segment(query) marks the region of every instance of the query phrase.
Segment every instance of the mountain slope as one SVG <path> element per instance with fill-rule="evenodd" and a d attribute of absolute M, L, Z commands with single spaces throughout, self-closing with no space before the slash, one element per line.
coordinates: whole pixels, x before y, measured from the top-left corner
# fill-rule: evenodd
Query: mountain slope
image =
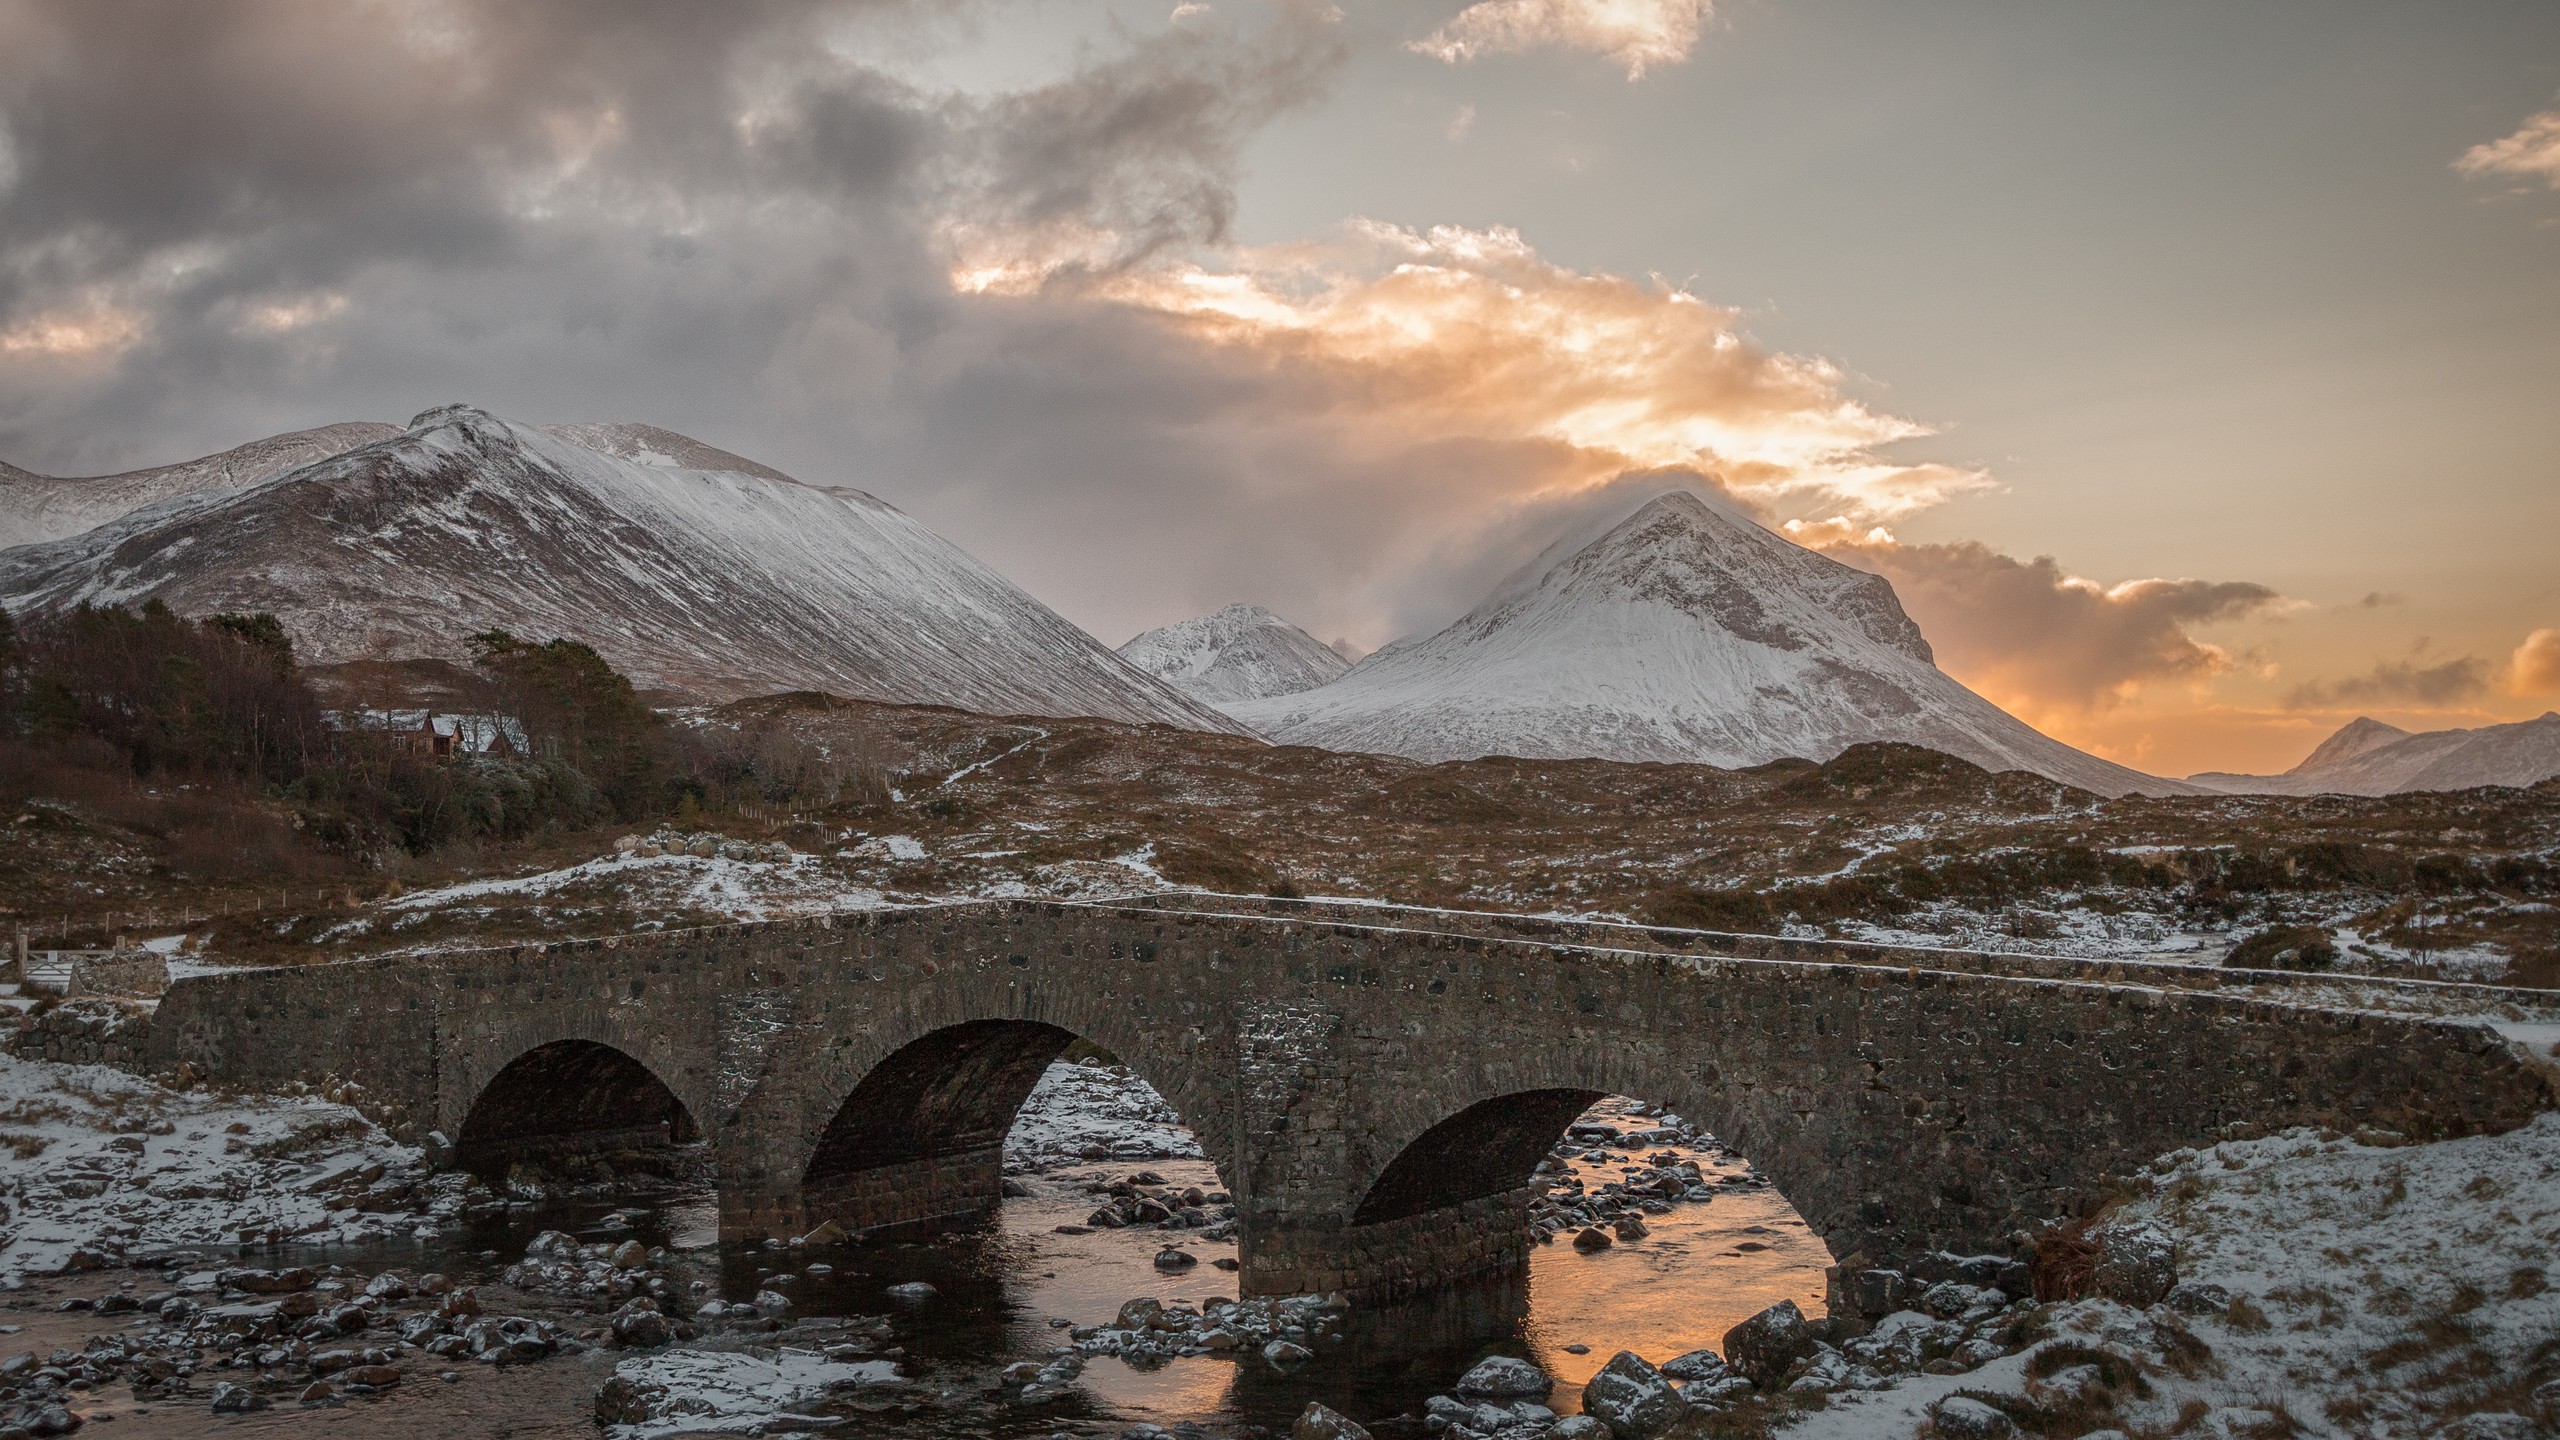
<path fill-rule="evenodd" d="M 2560 712 L 2547 712 L 2536 719 L 2484 727 L 2413 733 L 2362 716 L 2337 732 L 2291 770 L 2272 776 L 2211 772 L 2189 777 L 2197 783 L 2225 792 L 2303 795 L 2329 793 L 2375 796 L 2410 791 L 2460 790 L 2485 785 L 2530 786 L 2560 773 Z"/>
<path fill-rule="evenodd" d="M 73 538 L 0 552 L 0 601 L 16 612 L 158 597 L 182 613 L 273 610 L 309 662 L 466 655 L 468 635 L 490 628 L 586 640 L 639 682 L 720 698 L 795 689 L 1012 714 L 1079 715 L 1234 731 L 1234 722 L 1120 661 L 1097 641 L 902 512 L 858 490 L 812 487 L 650 426 L 565 427 L 559 435 L 515 425 L 464 405 L 423 413 L 405 432 L 236 491 L 209 490 L 165 502 Z"/>
<path fill-rule="evenodd" d="M 1143 632 L 1118 648 L 1120 658 L 1207 703 L 1215 705 L 1301 693 L 1339 678 L 1351 663 L 1299 628 L 1262 607 L 1232 603 L 1211 614 Z"/>
<path fill-rule="evenodd" d="M 2117 766 L 2041 735 L 1936 669 L 1930 648 L 1883 578 L 1841 565 L 1683 492 L 1659 497 L 1586 546 L 1553 549 L 1444 631 L 1383 650 L 1321 690 L 1226 707 L 1274 741 L 1442 760 L 1493 754 L 1750 765 L 1789 756 L 1826 760 L 1858 742 L 1892 739 L 1947 752 L 1996 770 L 2023 769 L 2100 793 L 2189 793 L 2195 788 Z"/>
<path fill-rule="evenodd" d="M 0 549 L 73 536 L 148 505 L 202 491 L 242 489 L 289 470 L 401 433 L 395 426 L 371 422 L 347 422 L 270 437 L 209 456 L 172 465 L 100 477 L 50 477 L 0 464 Z"/>

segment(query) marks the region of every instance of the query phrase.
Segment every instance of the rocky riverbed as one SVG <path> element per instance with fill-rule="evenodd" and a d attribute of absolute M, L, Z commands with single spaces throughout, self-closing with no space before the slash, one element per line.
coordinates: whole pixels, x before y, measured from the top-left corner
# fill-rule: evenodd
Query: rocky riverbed
<path fill-rule="evenodd" d="M 1857 1276 L 1893 1314 L 1867 1327 L 1822 1313 L 1824 1247 L 1745 1160 L 1673 1114 L 1621 1099 L 1585 1115 L 1548 1156 L 1527 1284 L 1374 1314 L 1332 1296 L 1240 1299 L 1234 1292 L 1233 1208 L 1216 1173 L 1142 1080 L 1103 1061 L 1052 1068 L 1008 1144 L 1006 1206 L 988 1223 L 903 1239 L 721 1250 L 708 1244 L 703 1195 L 679 1190 L 606 1202 L 564 1184 L 521 1195 L 431 1173 L 335 1093 L 233 1097 L 88 1067 L 0 1057 L 0 1180 L 9 1210 L 0 1260 L 0 1437 L 110 1426 L 117 1435 L 266 1434 L 661 1437 L 886 1429 L 937 1437 L 1088 1435 L 1245 1440 L 1288 1429 L 1300 1440 L 1654 1440 L 1780 1433 L 1812 1440 L 2104 1435 L 2541 1437 L 2560 1419 L 2560 1299 L 2544 1274 L 2560 1244 L 2560 1118 L 2505 1135 L 2410 1147 L 2386 1135 L 2250 1134 L 2162 1157 L 2124 1204 L 2089 1226 L 2028 1238 L 2012 1254 L 1929 1256 L 1906 1273 Z"/>

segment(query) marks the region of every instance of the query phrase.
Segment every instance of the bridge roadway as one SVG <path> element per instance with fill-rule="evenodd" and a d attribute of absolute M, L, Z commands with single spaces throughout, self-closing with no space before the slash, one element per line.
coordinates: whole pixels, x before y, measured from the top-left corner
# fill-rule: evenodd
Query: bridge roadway
<path fill-rule="evenodd" d="M 724 1239 L 797 1234 L 829 1219 L 855 1231 L 964 1215 L 998 1202 L 1002 1137 L 1040 1073 L 1079 1036 L 1116 1053 L 1178 1108 L 1237 1200 L 1243 1294 L 1342 1289 L 1365 1301 L 1395 1299 L 1525 1262 L 1532 1167 L 1585 1105 L 1612 1093 L 1664 1102 L 1746 1154 L 1797 1208 L 1836 1258 L 1835 1305 L 1856 1273 L 1940 1248 L 1988 1251 L 2164 1150 L 2210 1142 L 2226 1124 L 2372 1126 L 2420 1140 L 2507 1130 L 2555 1103 L 2549 1074 L 2479 1025 L 2156 983 L 2131 968 L 1399 909 L 1306 905 L 1193 894 L 1111 903 L 969 902 L 459 953 L 187 977 L 170 987 L 151 1030 L 153 1061 L 245 1087 L 330 1077 L 359 1081 L 392 1124 L 481 1171 L 576 1147 L 703 1141 L 715 1159 Z"/>

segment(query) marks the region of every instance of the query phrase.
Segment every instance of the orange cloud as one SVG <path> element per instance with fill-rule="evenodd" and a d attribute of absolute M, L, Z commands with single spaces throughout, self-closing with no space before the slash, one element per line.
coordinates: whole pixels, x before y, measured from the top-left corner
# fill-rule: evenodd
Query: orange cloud
<path fill-rule="evenodd" d="M 1488 54 L 1555 48 L 1595 53 L 1626 67 L 1629 81 L 1640 79 L 1649 67 L 1680 62 L 1689 56 L 1713 10 L 1708 0 L 1484 0 L 1465 9 L 1427 37 L 1410 43 L 1407 48 L 1455 65 Z"/>
<path fill-rule="evenodd" d="M 2124 704 L 2142 691 L 2166 686 L 2193 687 L 2231 669 L 2233 659 L 2223 648 L 2195 637 L 2188 627 L 2256 614 L 2283 603 L 2276 591 L 2250 582 L 2149 578 L 2108 585 L 2065 573 L 2050 556 L 2023 561 L 1976 542 L 1906 545 L 1887 532 L 1836 519 L 1817 523 L 1793 522 L 1784 527 L 1791 537 L 1847 563 L 1885 575 L 1935 648 L 1941 666 L 1981 692 L 2040 724 L 2066 724 Z"/>
<path fill-rule="evenodd" d="M 1562 446 L 1577 458 L 1563 485 L 1592 487 L 1626 471 L 1683 467 L 1712 472 L 1734 494 L 1762 504 L 1802 495 L 1870 520 L 1905 515 L 1991 483 L 1976 469 L 1884 460 L 1880 446 L 1933 433 L 1922 423 L 1872 410 L 1844 393 L 1844 375 L 1828 361 L 1770 351 L 1741 332 L 1738 313 L 1661 282 L 1579 272 L 1544 261 L 1514 230 L 1436 227 L 1426 232 L 1355 220 L 1339 243 L 1236 250 L 1211 265 L 1188 261 L 1114 270 L 1104 261 L 1116 248 L 1107 232 L 1049 234 L 1028 245 L 1020 235 L 953 232 L 955 287 L 980 293 L 1079 294 L 1153 312 L 1206 341 L 1321 373 L 1410 440 L 1458 439 Z"/>
<path fill-rule="evenodd" d="M 2519 696 L 2536 696 L 2560 693 L 2560 629 L 2542 628 L 2532 632 L 2513 653 L 2509 664 L 2508 687 Z"/>

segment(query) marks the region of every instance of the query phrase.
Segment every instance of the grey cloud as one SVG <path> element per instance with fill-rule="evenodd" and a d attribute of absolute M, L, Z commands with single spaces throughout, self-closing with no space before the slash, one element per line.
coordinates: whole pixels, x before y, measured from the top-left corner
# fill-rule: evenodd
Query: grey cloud
<path fill-rule="evenodd" d="M 2426 706 L 2446 705 L 2485 694 L 2497 677 L 2498 667 L 2487 658 L 2464 656 L 2429 665 L 2416 658 L 2381 662 L 2365 675 L 2305 683 L 2287 694 L 2286 705 L 2306 709 L 2353 705 L 2404 703 Z"/>

